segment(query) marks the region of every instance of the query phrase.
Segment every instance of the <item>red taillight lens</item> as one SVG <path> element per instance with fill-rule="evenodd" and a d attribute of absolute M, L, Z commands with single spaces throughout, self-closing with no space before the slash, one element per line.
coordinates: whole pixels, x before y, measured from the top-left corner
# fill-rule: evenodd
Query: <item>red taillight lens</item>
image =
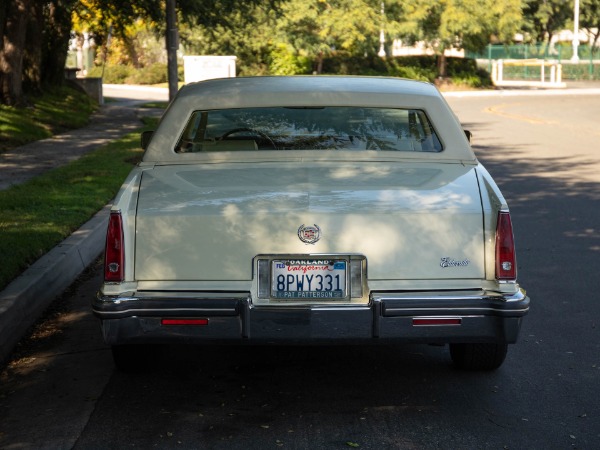
<path fill-rule="evenodd" d="M 516 280 L 516 259 L 514 241 L 511 219 L 509 212 L 503 211 L 499 211 L 498 218 L 496 236 L 496 279 L 504 281 L 512 281 Z"/>
<path fill-rule="evenodd" d="M 124 262 L 123 231 L 121 212 L 111 212 L 108 227 L 106 238 L 104 273 L 104 280 L 107 282 L 121 282 L 124 278 Z"/>
<path fill-rule="evenodd" d="M 207 318 L 195 319 L 181 319 L 175 318 L 171 319 L 163 318 L 161 321 L 161 325 L 166 326 L 190 325 L 199 326 L 204 326 L 208 325 L 209 321 Z"/>
<path fill-rule="evenodd" d="M 413 318 L 413 326 L 441 326 L 458 325 L 462 325 L 462 318 Z"/>

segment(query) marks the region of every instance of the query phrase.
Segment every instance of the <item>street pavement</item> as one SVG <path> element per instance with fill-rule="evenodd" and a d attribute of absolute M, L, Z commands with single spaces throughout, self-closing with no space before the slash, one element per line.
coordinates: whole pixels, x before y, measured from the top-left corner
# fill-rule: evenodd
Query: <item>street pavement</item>
<path fill-rule="evenodd" d="M 8 357 L 14 347 L 56 297 L 62 293 L 100 254 L 103 248 L 109 206 L 107 206 L 64 241 L 32 265 L 0 293 L 0 363 Z M 80 156 L 128 133 L 141 125 L 139 118 L 140 113 L 136 106 L 141 102 L 152 100 L 166 100 L 167 89 L 154 89 L 144 92 L 141 88 L 129 89 L 119 86 L 104 86 L 104 97 L 116 98 L 116 102 L 105 105 L 94 115 L 90 126 L 45 140 L 26 145 L 0 156 L 0 189 L 6 189 L 13 185 L 20 184 L 57 166 L 69 163 Z M 566 89 L 507 89 L 488 91 L 447 92 L 446 97 L 479 96 L 577 95 L 600 94 L 600 83 L 570 83 Z"/>

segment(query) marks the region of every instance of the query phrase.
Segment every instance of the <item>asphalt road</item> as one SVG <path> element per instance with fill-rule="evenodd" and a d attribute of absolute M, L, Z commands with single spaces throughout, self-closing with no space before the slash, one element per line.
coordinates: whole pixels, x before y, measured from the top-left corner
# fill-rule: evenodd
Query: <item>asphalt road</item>
<path fill-rule="evenodd" d="M 511 206 L 519 259 L 519 278 L 532 300 L 532 310 L 524 321 L 520 342 L 510 348 L 506 363 L 494 373 L 466 373 L 453 369 L 445 348 L 422 346 L 371 347 L 175 347 L 163 349 L 153 370 L 135 376 L 115 372 L 108 348 L 103 344 L 96 321 L 90 314 L 89 301 L 101 280 L 98 267 L 94 267 L 56 303 L 55 310 L 28 341 L 21 342 L 16 357 L 0 375 L 0 448 L 49 448 L 102 449 L 106 448 L 297 449 L 476 449 L 595 449 L 600 443 L 600 297 L 600 157 L 597 150 L 600 136 L 600 96 L 449 97 L 449 101 L 466 128 L 473 132 L 476 154 L 496 179 Z"/>

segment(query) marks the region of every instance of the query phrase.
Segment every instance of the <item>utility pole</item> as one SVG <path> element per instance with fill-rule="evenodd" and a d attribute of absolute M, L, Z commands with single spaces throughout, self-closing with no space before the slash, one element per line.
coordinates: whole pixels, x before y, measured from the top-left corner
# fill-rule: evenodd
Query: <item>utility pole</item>
<path fill-rule="evenodd" d="M 176 16 L 176 0 L 166 0 L 166 18 L 167 22 L 166 39 L 166 43 L 168 66 L 169 101 L 172 101 L 176 95 L 178 90 L 177 52 L 179 44 L 178 32 Z"/>
<path fill-rule="evenodd" d="M 385 8 L 383 0 L 381 3 L 381 18 L 380 39 L 380 48 L 378 54 L 378 56 L 382 57 L 386 57 L 385 44 L 385 36 L 384 32 L 385 18 Z"/>
<path fill-rule="evenodd" d="M 574 37 L 572 42 L 573 50 L 573 55 L 571 61 L 575 63 L 579 62 L 578 50 L 579 42 L 579 0 L 575 0 L 574 11 Z"/>

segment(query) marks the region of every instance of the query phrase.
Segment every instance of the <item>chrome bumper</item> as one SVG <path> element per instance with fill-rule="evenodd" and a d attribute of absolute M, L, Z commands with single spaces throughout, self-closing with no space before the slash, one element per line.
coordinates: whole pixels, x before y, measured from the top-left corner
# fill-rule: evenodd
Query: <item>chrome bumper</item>
<path fill-rule="evenodd" d="M 523 317 L 529 311 L 529 298 L 521 291 L 511 295 L 480 291 L 446 292 L 372 292 L 368 305 L 254 306 L 249 292 L 210 292 L 181 294 L 155 293 L 131 297 L 98 296 L 93 302 L 93 312 L 101 321 L 104 338 L 108 344 L 148 343 L 200 343 L 208 341 L 242 343 L 349 343 L 356 342 L 441 343 L 464 342 L 516 342 Z M 202 325 L 164 325 L 165 318 L 203 318 Z"/>

